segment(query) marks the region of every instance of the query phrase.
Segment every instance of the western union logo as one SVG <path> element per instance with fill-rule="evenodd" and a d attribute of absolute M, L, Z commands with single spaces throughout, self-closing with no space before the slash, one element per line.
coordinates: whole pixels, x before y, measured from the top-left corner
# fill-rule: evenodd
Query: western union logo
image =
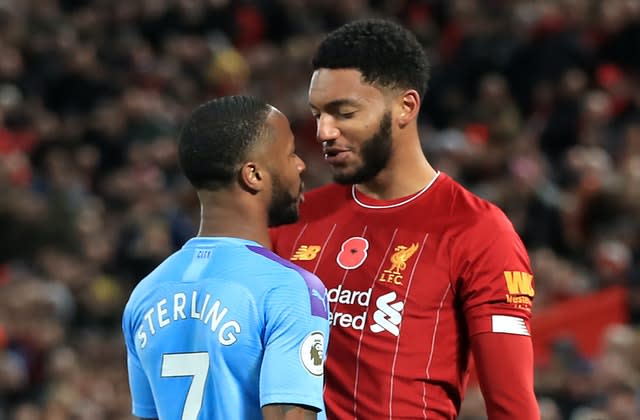
<path fill-rule="evenodd" d="M 532 286 L 533 275 L 525 272 L 515 271 L 505 271 L 504 274 L 506 282 L 507 287 L 510 295 L 525 295 L 531 297 L 535 296 L 535 292 Z"/>
<path fill-rule="evenodd" d="M 290 261 L 307 261 L 315 259 L 321 248 L 321 246 L 315 245 L 301 245 L 296 251 L 292 257 Z"/>

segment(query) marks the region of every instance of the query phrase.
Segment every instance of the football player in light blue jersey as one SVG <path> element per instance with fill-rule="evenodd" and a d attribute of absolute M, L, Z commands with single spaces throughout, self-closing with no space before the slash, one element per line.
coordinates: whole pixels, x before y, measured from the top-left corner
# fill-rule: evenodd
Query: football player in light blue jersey
<path fill-rule="evenodd" d="M 140 282 L 132 293 L 123 314 L 123 331 L 128 354 L 128 367 L 133 414 L 139 417 L 174 420 L 287 419 L 315 419 L 323 415 L 323 368 L 328 336 L 328 305 L 325 287 L 317 277 L 271 253 L 268 227 L 296 221 L 302 193 L 301 173 L 306 166 L 295 153 L 293 136 L 287 118 L 275 108 L 253 97 L 234 96 L 215 99 L 197 108 L 189 118 L 180 136 L 178 151 L 181 168 L 198 193 L 201 204 L 201 220 L 199 233 Z"/>

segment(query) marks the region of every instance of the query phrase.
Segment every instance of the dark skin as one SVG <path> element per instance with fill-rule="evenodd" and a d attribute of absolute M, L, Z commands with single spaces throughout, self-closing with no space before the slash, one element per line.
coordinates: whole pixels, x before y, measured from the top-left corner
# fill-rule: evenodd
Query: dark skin
<path fill-rule="evenodd" d="M 434 179 L 436 172 L 422 152 L 417 122 L 421 101 L 419 93 L 412 89 L 392 89 L 365 82 L 357 69 L 334 69 L 320 68 L 313 73 L 309 89 L 309 103 L 317 125 L 317 141 L 322 143 L 324 153 L 334 175 L 342 179 L 348 179 L 369 163 L 363 158 L 365 145 L 379 128 L 381 119 L 388 112 L 391 117 L 391 144 L 388 162 L 376 175 L 364 181 L 353 182 L 359 192 L 380 200 L 391 200 L 414 194 Z M 530 379 L 533 369 L 533 353 L 530 337 L 502 334 L 477 334 L 470 340 L 483 393 L 493 410 L 489 412 L 489 418 L 540 418 Z M 505 348 L 517 346 L 518 351 L 502 357 L 501 363 L 494 363 L 491 356 Z M 522 413 L 514 414 L 508 401 L 513 401 L 515 395 L 519 395 Z M 511 388 L 504 387 L 503 383 L 511 383 Z M 521 374 L 514 377 L 515 369 Z M 512 391 L 521 390 L 519 394 Z"/>
<path fill-rule="evenodd" d="M 384 169 L 371 179 L 356 186 L 359 191 L 373 198 L 384 200 L 390 200 L 409 195 L 418 191 L 436 176 L 436 172 L 427 160 L 422 151 L 417 122 L 421 101 L 419 94 L 413 89 L 402 90 L 379 87 L 363 81 L 361 73 L 354 69 L 319 69 L 314 72 L 309 86 L 309 103 L 317 124 L 317 141 L 330 151 L 343 151 L 341 162 L 334 164 L 330 162 L 331 170 L 335 173 L 351 174 L 364 164 L 361 154 L 362 143 L 373 135 L 379 127 L 380 121 L 385 112 L 390 112 L 393 138 L 389 160 Z"/>
<path fill-rule="evenodd" d="M 317 415 L 314 409 L 308 407 L 283 404 L 271 404 L 263 407 L 262 412 L 264 420 L 313 420 L 317 419 Z"/>
<path fill-rule="evenodd" d="M 236 237 L 255 241 L 268 249 L 271 245 L 268 230 L 268 210 L 271 203 L 274 177 L 272 166 L 275 162 L 281 180 L 289 193 L 294 197 L 299 197 L 301 181 L 300 174 L 305 168 L 304 162 L 295 154 L 294 139 L 287 118 L 274 108 L 265 121 L 270 127 L 273 138 L 272 142 L 264 142 L 249 153 L 247 159 L 242 165 L 238 174 L 238 181 L 227 187 L 215 191 L 199 190 L 198 194 L 201 204 L 201 220 L 198 236 L 215 237 Z M 263 420 L 317 420 L 317 410 L 310 406 L 286 404 L 270 404 L 262 407 Z"/>
<path fill-rule="evenodd" d="M 251 151 L 239 171 L 239 180 L 228 187 L 215 191 L 199 190 L 198 194 L 201 204 L 201 221 L 198 236 L 217 236 L 242 238 L 255 241 L 270 249 L 270 239 L 268 229 L 269 222 L 268 211 L 272 196 L 272 187 L 275 176 L 272 169 L 273 162 L 277 162 L 279 175 L 283 180 L 289 193 L 293 196 L 300 195 L 300 174 L 305 168 L 304 162 L 295 154 L 294 137 L 286 117 L 274 108 L 267 118 L 267 123 L 270 127 L 274 138 L 272 142 L 265 142 Z"/>

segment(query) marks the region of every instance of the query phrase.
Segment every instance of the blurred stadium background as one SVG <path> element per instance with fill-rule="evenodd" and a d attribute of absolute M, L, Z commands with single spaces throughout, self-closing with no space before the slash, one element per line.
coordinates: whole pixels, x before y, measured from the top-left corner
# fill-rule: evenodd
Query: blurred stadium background
<path fill-rule="evenodd" d="M 289 115 L 307 166 L 306 183 L 309 188 L 330 181 L 314 136 L 315 124 L 306 104 L 310 54 L 323 34 L 341 24 L 360 17 L 382 16 L 396 19 L 415 32 L 433 60 L 433 73 L 420 121 L 425 150 L 431 162 L 480 195 L 498 204 L 510 217 L 529 249 L 537 285 L 533 322 L 536 351 L 536 387 L 544 420 L 639 420 L 640 340 L 637 326 L 640 321 L 640 0 L 43 0 L 0 0 L 0 420 L 131 419 L 124 351 L 120 336 L 120 312 L 132 286 L 195 232 L 199 210 L 196 197 L 177 170 L 174 139 L 183 119 L 196 104 L 218 95 L 242 92 L 260 95 Z M 484 419 L 482 398 L 472 383 L 460 419 Z"/>

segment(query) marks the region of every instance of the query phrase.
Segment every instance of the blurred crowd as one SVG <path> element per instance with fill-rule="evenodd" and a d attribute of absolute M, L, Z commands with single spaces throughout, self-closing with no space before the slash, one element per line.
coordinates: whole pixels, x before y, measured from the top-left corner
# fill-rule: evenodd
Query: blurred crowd
<path fill-rule="evenodd" d="M 529 248 L 536 280 L 534 312 L 571 297 L 592 293 L 614 284 L 629 288 L 629 323 L 612 326 L 602 338 L 601 354 L 589 360 L 578 353 L 570 338 L 555 343 L 550 362 L 536 372 L 536 387 L 544 420 L 628 420 L 640 418 L 640 124 L 640 0 L 0 0 L 0 397 L 0 420 L 131 419 L 120 316 L 130 289 L 158 263 L 196 232 L 199 213 L 198 199 L 178 171 L 175 138 L 183 119 L 196 105 L 215 96 L 242 92 L 259 95 L 288 114 L 307 168 L 305 180 L 308 189 L 330 181 L 315 136 L 315 123 L 306 105 L 311 53 L 323 34 L 341 24 L 362 17 L 392 17 L 412 29 L 424 45 L 434 66 L 420 121 L 424 149 L 432 164 L 505 210 Z M 469 389 L 461 419 L 484 419 L 481 394 L 476 388 Z"/>

